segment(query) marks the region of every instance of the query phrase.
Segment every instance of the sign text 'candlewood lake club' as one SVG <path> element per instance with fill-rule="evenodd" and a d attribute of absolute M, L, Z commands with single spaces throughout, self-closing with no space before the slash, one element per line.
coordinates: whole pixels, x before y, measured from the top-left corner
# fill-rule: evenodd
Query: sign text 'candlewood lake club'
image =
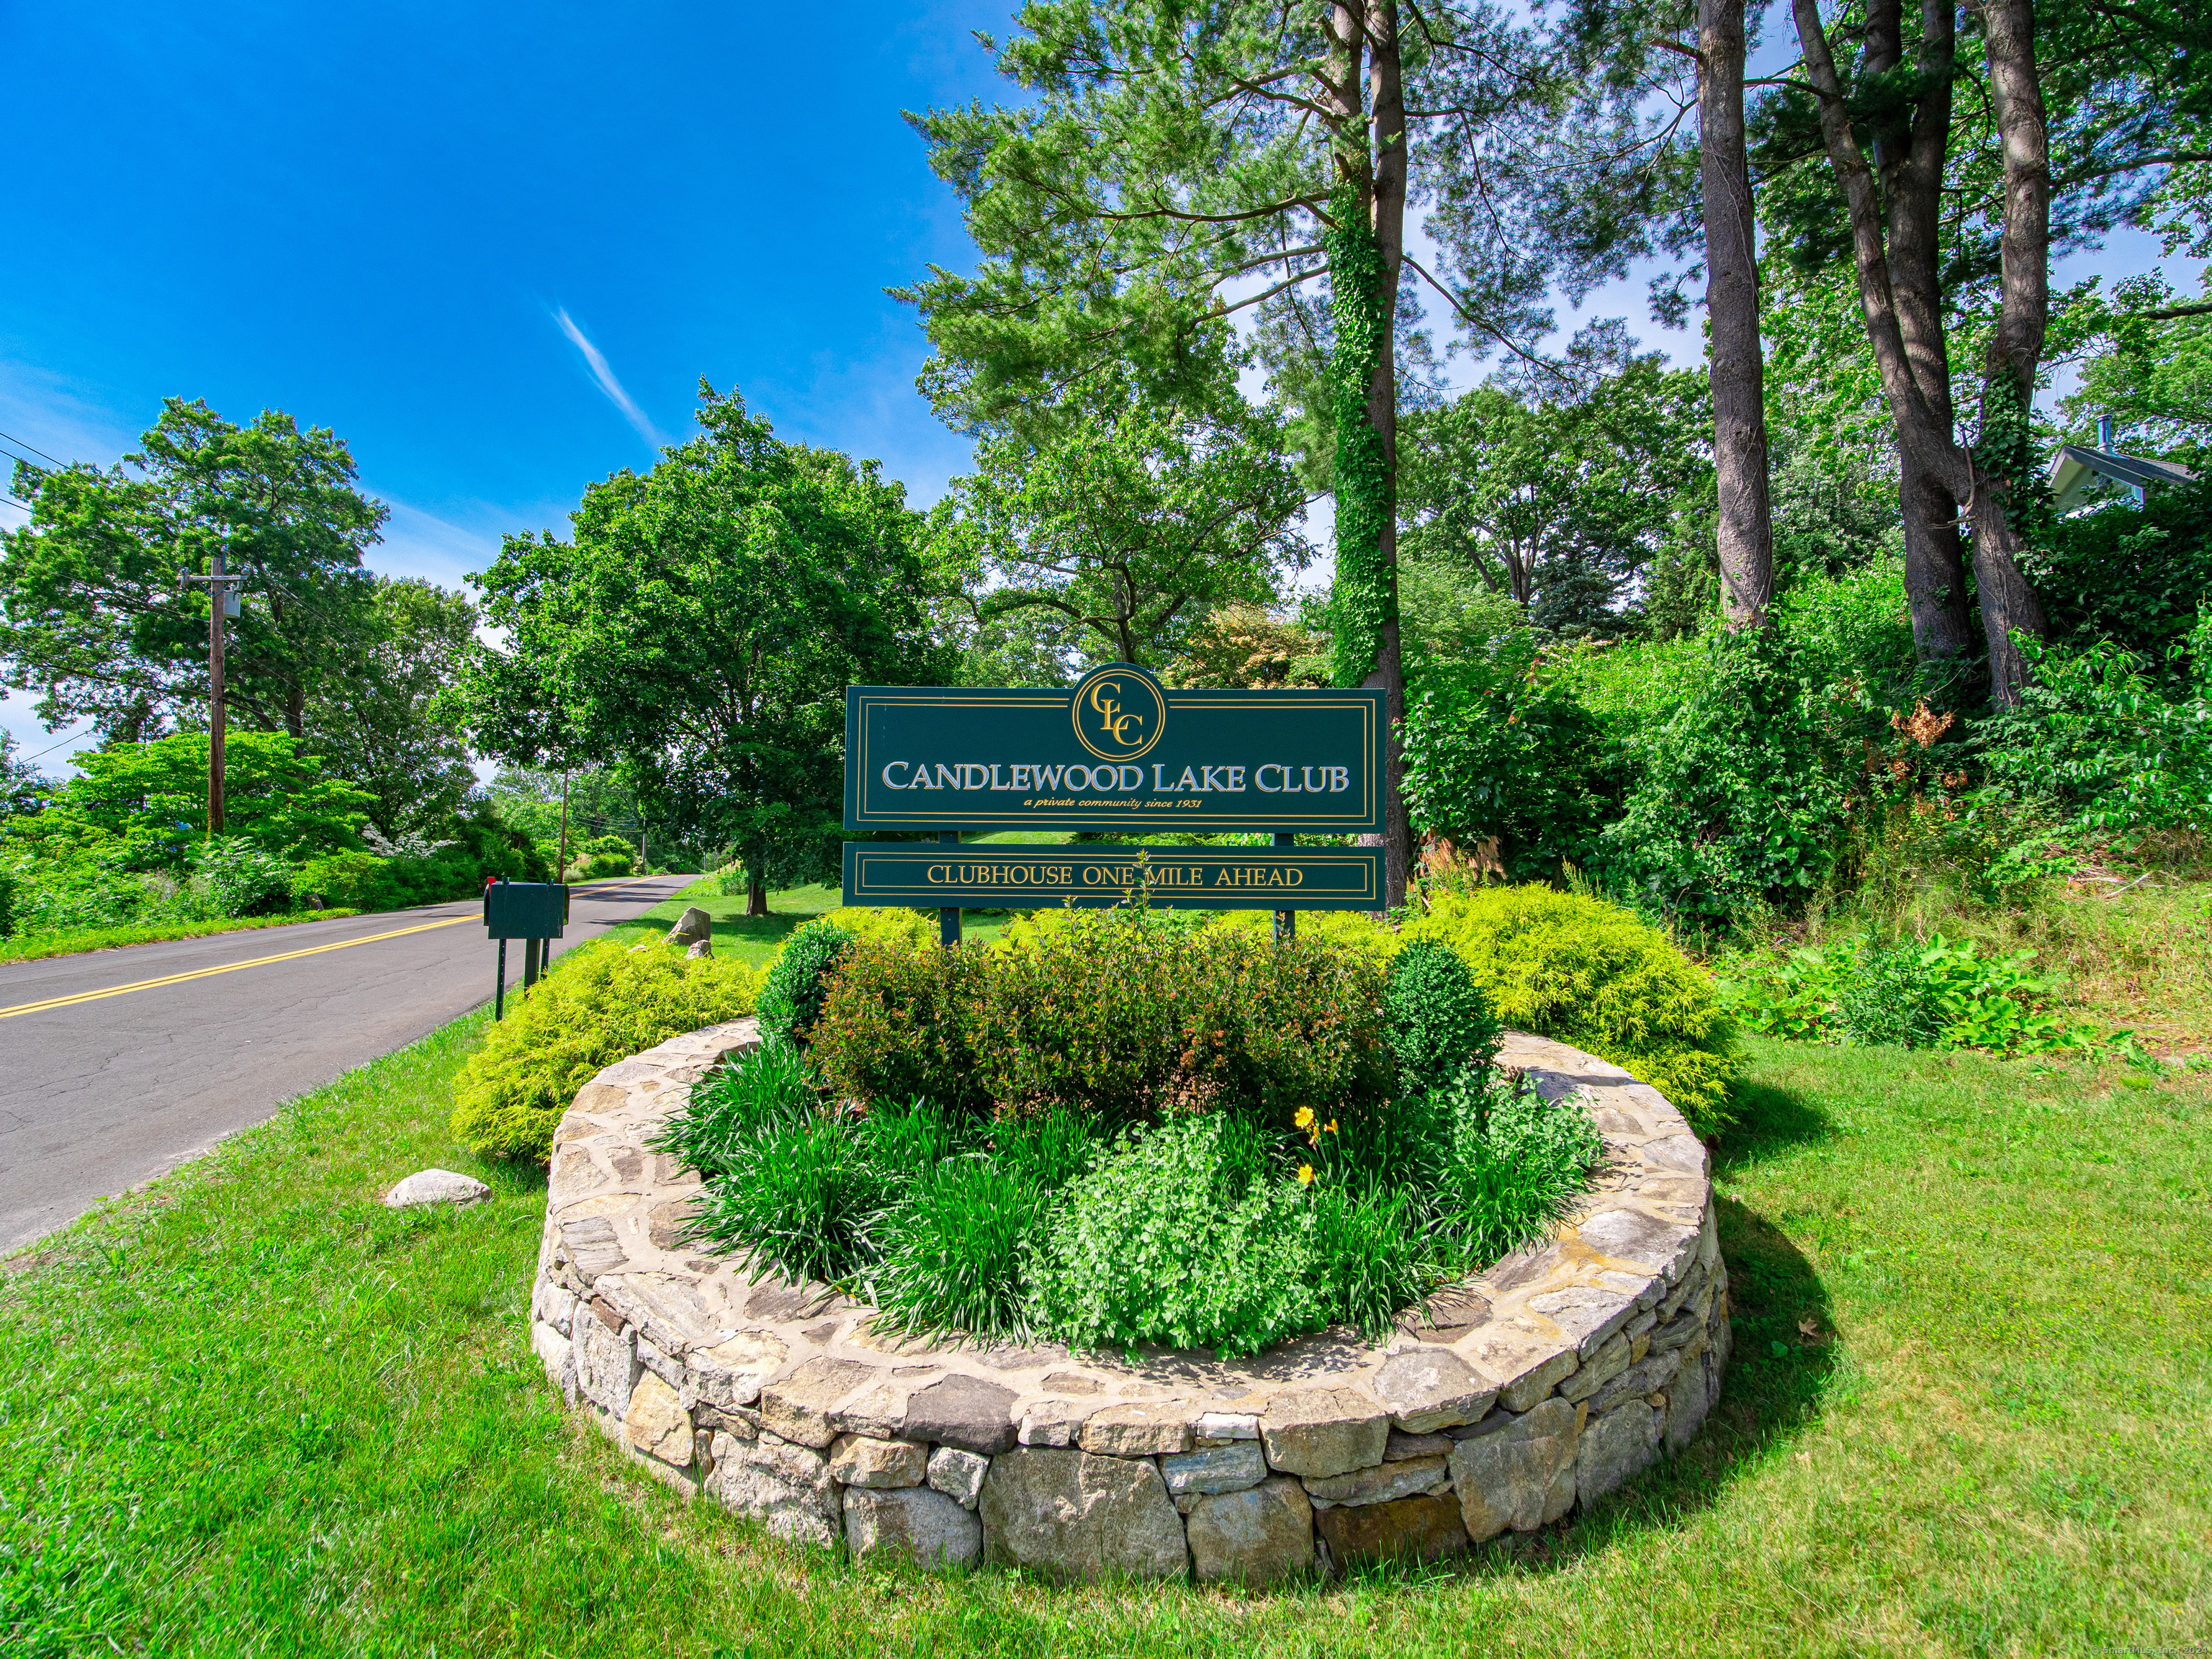
<path fill-rule="evenodd" d="M 847 690 L 846 830 L 1044 830 L 1200 834 L 1251 830 L 1347 836 L 1381 829 L 1383 694 L 1370 690 L 1170 690 L 1142 669 L 1119 663 L 1088 673 L 1073 690 L 854 686 Z M 1379 908 L 1382 854 L 1372 848 L 1155 847 L 1144 849 L 965 844 L 954 859 L 920 843 L 846 844 L 843 882 L 847 903 L 1010 905 L 1117 903 L 1133 886 L 1150 890 L 1153 902 L 1212 908 Z"/>

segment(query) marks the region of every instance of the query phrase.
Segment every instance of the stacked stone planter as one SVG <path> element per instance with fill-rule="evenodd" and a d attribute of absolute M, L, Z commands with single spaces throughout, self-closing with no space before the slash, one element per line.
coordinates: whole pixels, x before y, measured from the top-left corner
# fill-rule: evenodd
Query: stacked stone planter
<path fill-rule="evenodd" d="M 532 1341 L 557 1388 L 643 1467 L 678 1490 L 762 1519 L 774 1534 L 941 1565 L 992 1559 L 1077 1580 L 1111 1574 L 1263 1581 L 1389 1555 L 1437 1558 L 1507 1530 L 1535 1529 L 1596 1501 L 1693 1435 L 1717 1392 L 1730 1332 L 1705 1151 L 1663 1097 L 1618 1068 L 1563 1045 L 1511 1034 L 1500 1057 L 1555 1100 L 1582 1091 L 1607 1150 L 1601 1176 L 1555 1237 L 1441 1295 L 1380 1347 L 1326 1332 L 1237 1364 L 1165 1352 L 1130 1364 L 1048 1346 L 933 1346 L 874 1334 L 871 1310 L 815 1286 L 760 1280 L 678 1241 L 698 1180 L 646 1144 L 708 1068 L 757 1041 L 747 1020 L 673 1039 L 605 1070 L 581 1090 L 556 1133 L 532 1313 Z"/>

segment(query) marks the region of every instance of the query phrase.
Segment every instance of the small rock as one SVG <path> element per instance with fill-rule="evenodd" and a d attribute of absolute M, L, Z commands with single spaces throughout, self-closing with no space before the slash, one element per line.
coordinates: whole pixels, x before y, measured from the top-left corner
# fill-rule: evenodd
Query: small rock
<path fill-rule="evenodd" d="M 804 1362 L 785 1378 L 762 1389 L 758 1406 L 765 1426 L 783 1438 L 811 1448 L 825 1449 L 837 1433 L 830 1415 L 836 1402 L 876 1374 L 872 1368 L 858 1363 L 818 1357 Z"/>
<path fill-rule="evenodd" d="M 910 1395 L 907 1401 L 902 1431 L 915 1439 L 939 1443 L 975 1454 L 988 1455 L 1009 1449 L 1015 1444 L 1017 1430 L 1011 1411 L 1018 1397 L 1006 1387 L 957 1373 Z"/>
<path fill-rule="evenodd" d="M 994 1457 L 978 1504 L 988 1551 L 992 1557 L 1063 1580 L 1091 1581 L 1117 1574 L 1146 1578 L 1180 1577 L 1188 1568 L 1183 1523 L 1156 1467 L 1150 1460 L 1099 1456 L 1073 1449 L 1020 1448 Z"/>
<path fill-rule="evenodd" d="M 1515 1413 L 1524 1413 L 1549 1395 L 1556 1385 L 1571 1376 L 1577 1368 L 1578 1359 L 1573 1350 L 1564 1350 L 1553 1354 L 1513 1377 L 1501 1390 L 1497 1404 Z"/>
<path fill-rule="evenodd" d="M 1260 1432 L 1258 1414 L 1252 1413 L 1207 1413 L 1200 1415 L 1196 1420 L 1194 1430 L 1197 1437 L 1212 1440 L 1258 1440 Z"/>
<path fill-rule="evenodd" d="M 1314 1510 L 1296 1480 L 1274 1476 L 1245 1490 L 1199 1497 L 1188 1510 L 1188 1538 L 1196 1577 L 1202 1581 L 1237 1580 L 1251 1585 L 1269 1583 L 1311 1571 L 1314 1561 Z"/>
<path fill-rule="evenodd" d="M 848 1489 L 845 1494 L 843 1516 L 848 1547 L 856 1558 L 886 1553 L 902 1556 L 927 1571 L 973 1564 L 981 1553 L 982 1529 L 977 1517 L 948 1497 L 926 1487 L 911 1486 L 895 1490 Z"/>
<path fill-rule="evenodd" d="M 785 1342 L 769 1334 L 741 1332 L 711 1347 L 693 1349 L 685 1358 L 687 1382 L 701 1398 L 726 1408 L 750 1407 L 758 1398 L 765 1380 L 787 1359 L 787 1349 Z"/>
<path fill-rule="evenodd" d="M 1187 1407 L 1180 1401 L 1125 1403 L 1109 1407 L 1091 1414 L 1081 1425 L 1078 1441 L 1084 1450 L 1100 1455 L 1133 1456 L 1183 1453 L 1192 1444 Z"/>
<path fill-rule="evenodd" d="M 1432 1560 L 1468 1547 L 1469 1540 L 1456 1505 L 1445 1497 L 1416 1496 L 1383 1504 L 1334 1507 L 1316 1512 L 1316 1524 L 1334 1562 L 1340 1568 L 1390 1558 Z"/>
<path fill-rule="evenodd" d="M 711 939 L 702 939 L 692 943 L 684 953 L 687 960 L 710 958 L 714 955 Z"/>
<path fill-rule="evenodd" d="M 1170 1494 L 1218 1494 L 1244 1490 L 1259 1485 L 1267 1475 L 1267 1463 L 1257 1443 L 1242 1440 L 1224 1446 L 1162 1457 L 1159 1467 Z"/>
<path fill-rule="evenodd" d="M 888 1490 L 921 1486 L 927 1471 L 927 1449 L 914 1443 L 848 1434 L 838 1437 L 830 1448 L 830 1467 L 832 1476 L 849 1487 Z"/>
<path fill-rule="evenodd" d="M 940 1446 L 930 1455 L 927 1466 L 927 1482 L 933 1489 L 950 1498 L 967 1510 L 975 1510 L 991 1462 L 990 1458 L 949 1446 Z"/>
<path fill-rule="evenodd" d="M 1065 1448 L 1073 1444 L 1082 1423 L 1097 1407 L 1079 1401 L 1061 1400 L 1034 1401 L 1024 1407 L 1018 1426 L 1018 1439 L 1021 1445 L 1047 1448 Z"/>
<path fill-rule="evenodd" d="M 623 1335 L 610 1330 L 600 1317 L 582 1314 L 574 1322 L 580 1336 L 573 1344 L 580 1389 L 586 1397 L 602 1412 L 617 1419 L 624 1413 L 641 1370 L 636 1360 L 635 1332 Z"/>
<path fill-rule="evenodd" d="M 763 1431 L 754 1441 L 744 1441 L 726 1433 L 717 1433 L 713 1443 L 714 1469 L 705 1483 L 708 1492 L 733 1512 L 763 1520 L 771 1534 L 789 1540 L 834 1545 L 842 1532 L 839 1490 L 821 1454 Z"/>
<path fill-rule="evenodd" d="M 398 1209 L 439 1204 L 463 1206 L 489 1198 L 491 1189 L 484 1182 L 451 1170 L 433 1168 L 421 1170 L 403 1179 L 384 1194 L 382 1200 L 386 1206 Z"/>
<path fill-rule="evenodd" d="M 1455 1444 L 1452 1436 L 1443 1433 L 1410 1434 L 1393 1428 L 1389 1437 L 1384 1458 L 1385 1463 L 1431 1455 L 1448 1455 Z"/>
<path fill-rule="evenodd" d="M 1558 1387 L 1559 1397 L 1571 1401 L 1584 1400 L 1627 1369 L 1632 1362 L 1632 1340 L 1618 1333 L 1601 1345 L 1576 1372 Z"/>
<path fill-rule="evenodd" d="M 1529 1530 L 1564 1516 L 1576 1499 L 1579 1411 L 1563 1399 L 1551 1398 L 1495 1430 L 1457 1441 L 1449 1463 L 1467 1534 L 1478 1542 L 1506 1529 Z"/>
<path fill-rule="evenodd" d="M 1382 1504 L 1410 1497 L 1435 1495 L 1449 1488 L 1451 1480 L 1445 1455 L 1435 1455 L 1385 1463 L 1335 1476 L 1305 1480 L 1304 1488 L 1315 1501 L 1328 1504 L 1357 1506 Z"/>
<path fill-rule="evenodd" d="M 1668 1403 L 1663 1432 L 1663 1443 L 1669 1453 L 1679 1451 L 1694 1435 L 1710 1408 L 1715 1389 L 1710 1354 L 1701 1352 L 1686 1360 L 1668 1392 Z"/>
<path fill-rule="evenodd" d="M 1631 1397 L 1644 1397 L 1666 1389 L 1683 1361 L 1680 1349 L 1654 1352 L 1638 1360 L 1592 1395 L 1589 1403 L 1592 1415 L 1611 1411 L 1620 1401 Z"/>
<path fill-rule="evenodd" d="M 711 939 L 712 919 L 703 908 L 694 906 L 687 908 L 664 939 L 664 943 L 672 945 L 708 941 Z"/>
<path fill-rule="evenodd" d="M 1360 1394 L 1344 1388 L 1316 1388 L 1287 1392 L 1272 1398 L 1261 1420 L 1261 1436 L 1269 1465 L 1279 1472 L 1320 1479 L 1381 1463 L 1387 1445 L 1389 1415 Z"/>

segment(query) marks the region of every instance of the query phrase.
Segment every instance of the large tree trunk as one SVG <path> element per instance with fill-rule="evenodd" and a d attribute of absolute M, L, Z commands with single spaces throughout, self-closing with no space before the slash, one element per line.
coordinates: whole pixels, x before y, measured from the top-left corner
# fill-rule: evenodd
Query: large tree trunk
<path fill-rule="evenodd" d="M 1924 0 L 1917 64 L 1923 76 L 1922 92 L 1911 108 L 1899 105 L 1891 120 L 1872 128 L 1873 158 L 1887 210 L 1888 265 L 1903 350 L 1911 379 L 1928 402 L 1931 422 L 1948 434 L 1954 429 L 1948 346 L 1943 331 L 1940 258 L 1942 176 L 1952 116 L 1955 31 L 1950 0 Z M 1923 459 L 1918 445 L 1904 442 L 1899 433 L 1899 500 L 1905 544 L 1905 580 L 1917 659 L 1925 665 L 1955 663 L 1973 653 L 1958 502 Z M 1869 74 L 1893 71 L 1904 59 L 1900 0 L 1874 0 L 1867 13 L 1865 67 Z"/>
<path fill-rule="evenodd" d="M 1403 791 L 1406 699 L 1396 578 L 1395 314 L 1401 271 L 1408 161 L 1395 0 L 1370 0 L 1367 11 L 1373 127 L 1372 228 L 1382 265 L 1382 295 L 1386 322 L 1368 386 L 1367 419 L 1381 440 L 1384 486 L 1379 546 L 1387 598 L 1380 649 L 1366 684 L 1385 693 L 1384 812 L 1385 902 L 1391 908 L 1402 906 L 1413 854 L 1409 811 Z"/>
<path fill-rule="evenodd" d="M 1798 33 L 1818 104 L 1825 145 L 1847 202 L 1861 307 L 1906 468 L 1941 485 L 1973 526 L 1977 584 L 1990 654 L 1992 701 L 2001 708 L 2016 704 L 2027 667 L 2010 633 L 2041 633 L 2040 609 L 2018 567 L 2019 536 L 2008 509 L 2005 485 L 1959 445 L 1953 429 L 1940 321 L 1931 301 L 1934 225 L 1928 203 L 1940 182 L 1948 125 L 1938 127 L 1923 106 L 1916 121 L 1909 159 L 1891 179 L 1889 226 L 1881 192 L 1853 127 L 1815 0 L 1792 0 Z M 2020 386 L 2031 386 L 2047 309 L 2047 175 L 2039 94 L 2034 88 L 2027 0 L 1990 0 L 1990 60 L 1999 124 L 2006 139 L 2007 210 L 2001 321 L 1990 362 L 2004 361 L 2006 374 L 1985 377 L 1984 436 L 1990 423 L 1989 384 L 1995 382 L 2025 410 Z M 1923 0 L 1923 68 L 1948 72 L 1950 60 L 1949 10 L 1937 0 Z M 1949 586 L 1927 572 L 1921 591 L 1938 594 Z M 1930 561 L 1941 559 L 1941 544 L 1931 538 L 1923 544 Z M 1909 258 L 1898 260 L 1900 231 Z"/>
<path fill-rule="evenodd" d="M 1729 629 L 1768 628 L 1773 593 L 1772 541 L 1753 216 L 1744 132 L 1743 76 L 1746 49 L 1743 0 L 1698 0 L 1700 151 L 1708 281 L 1709 380 L 1712 402 L 1718 507 L 1717 539 L 1724 612 Z"/>
<path fill-rule="evenodd" d="M 2042 635 L 2045 626 L 2039 601 L 2018 566 L 2024 542 L 2020 520 L 2034 463 L 2029 415 L 2047 325 L 2050 182 L 2047 130 L 2034 53 L 2033 0 L 1980 0 L 1992 100 L 2002 148 L 2006 205 L 2001 245 L 2000 313 L 1984 362 L 1981 453 L 1976 458 L 1977 496 L 1972 507 L 1977 586 L 1990 655 L 1992 700 L 2000 707 L 2015 706 L 2028 677 L 2027 665 L 2013 635 Z"/>
<path fill-rule="evenodd" d="M 1917 661 L 1927 665 L 1960 663 L 1971 655 L 1972 645 L 1957 504 L 1940 478 L 1923 464 L 1915 447 L 1899 445 L 1899 494 L 1905 544 L 1905 583 Z"/>

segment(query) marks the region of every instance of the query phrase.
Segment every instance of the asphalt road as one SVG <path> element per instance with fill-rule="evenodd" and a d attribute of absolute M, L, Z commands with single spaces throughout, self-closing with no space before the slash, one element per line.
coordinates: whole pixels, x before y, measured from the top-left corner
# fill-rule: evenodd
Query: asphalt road
<path fill-rule="evenodd" d="M 486 940 L 475 901 L 0 965 L 0 1255 L 63 1225 L 102 1197 L 120 1193 L 206 1150 L 224 1136 L 267 1119 L 282 1102 L 410 1042 L 489 998 L 497 946 Z M 665 875 L 579 886 L 556 954 L 653 907 L 696 878 Z M 520 982 L 522 946 L 508 947 L 509 983 Z"/>

